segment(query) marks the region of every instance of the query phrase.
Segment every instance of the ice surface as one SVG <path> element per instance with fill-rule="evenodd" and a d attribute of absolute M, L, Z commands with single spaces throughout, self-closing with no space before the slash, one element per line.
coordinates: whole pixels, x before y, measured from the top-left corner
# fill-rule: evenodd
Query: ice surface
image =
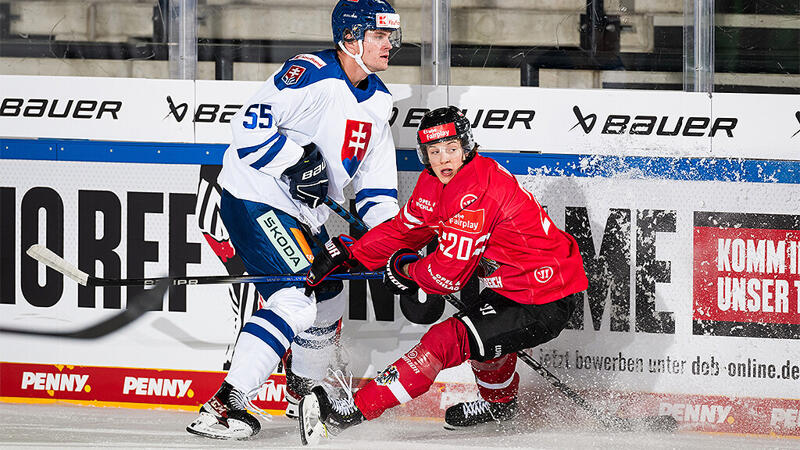
<path fill-rule="evenodd" d="M 262 421 L 263 429 L 255 438 L 245 441 L 218 441 L 190 435 L 183 429 L 194 417 L 194 413 L 182 411 L 133 409 L 66 405 L 37 405 L 0 403 L 0 448 L 116 448 L 121 449 L 204 448 L 227 449 L 254 448 L 301 448 L 295 422 L 277 416 L 270 422 Z M 347 430 L 335 439 L 323 442 L 318 448 L 333 449 L 437 449 L 476 448 L 587 449 L 591 448 L 642 449 L 700 448 L 704 450 L 726 449 L 800 448 L 800 440 L 775 438 L 693 433 L 659 434 L 619 433 L 575 427 L 563 424 L 532 427 L 525 423 L 516 422 L 512 428 L 500 431 L 488 427 L 480 431 L 456 432 L 443 430 L 440 421 L 424 421 L 393 418 L 382 418 Z"/>

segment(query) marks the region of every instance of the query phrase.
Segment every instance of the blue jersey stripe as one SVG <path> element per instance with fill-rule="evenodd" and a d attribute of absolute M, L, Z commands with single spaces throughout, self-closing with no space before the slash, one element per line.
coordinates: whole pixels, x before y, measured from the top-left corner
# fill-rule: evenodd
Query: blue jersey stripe
<path fill-rule="evenodd" d="M 281 357 L 285 354 L 287 350 L 279 340 L 262 327 L 249 321 L 242 329 L 242 333 L 248 333 L 260 339 L 272 348 L 279 357 Z"/>
<path fill-rule="evenodd" d="M 240 148 L 236 150 L 240 159 L 252 153 L 257 151 L 277 138 L 284 135 L 277 132 L 265 141 L 259 144 L 253 146 Z"/>
<path fill-rule="evenodd" d="M 268 150 L 263 156 L 256 161 L 251 164 L 252 168 L 258 169 L 262 168 L 274 159 L 283 147 L 287 139 L 285 135 L 280 135 L 280 137 Z"/>
<path fill-rule="evenodd" d="M 321 340 L 309 340 L 299 337 L 294 340 L 294 343 L 304 348 L 318 349 L 328 347 L 336 343 L 336 336 L 328 338 Z"/>
<path fill-rule="evenodd" d="M 252 315 L 262 318 L 267 321 L 271 324 L 277 329 L 291 342 L 294 338 L 294 333 L 291 327 L 287 324 L 285 320 L 278 315 L 272 311 L 268 309 L 261 309 L 257 311 Z"/>
<path fill-rule="evenodd" d="M 304 333 L 319 336 L 330 333 L 335 332 L 338 327 L 339 322 L 337 321 L 329 326 L 323 327 L 311 327 L 304 331 Z"/>
<path fill-rule="evenodd" d="M 380 196 L 389 196 L 393 198 L 397 199 L 398 194 L 396 189 L 381 189 L 378 188 L 374 189 L 363 189 L 357 192 L 355 197 L 355 201 L 358 202 L 371 197 Z"/>
<path fill-rule="evenodd" d="M 379 203 L 373 202 L 366 202 L 364 205 L 357 209 L 357 213 L 359 217 L 364 217 L 367 212 L 373 207 L 377 205 Z"/>

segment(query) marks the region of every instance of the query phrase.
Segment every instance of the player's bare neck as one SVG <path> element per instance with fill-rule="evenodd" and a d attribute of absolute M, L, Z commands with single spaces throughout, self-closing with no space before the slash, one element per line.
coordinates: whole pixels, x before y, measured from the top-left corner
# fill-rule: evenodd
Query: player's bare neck
<path fill-rule="evenodd" d="M 346 55 L 340 50 L 337 50 L 336 55 L 340 65 L 353 86 L 358 87 L 367 78 L 367 74 L 361 69 L 353 58 Z"/>

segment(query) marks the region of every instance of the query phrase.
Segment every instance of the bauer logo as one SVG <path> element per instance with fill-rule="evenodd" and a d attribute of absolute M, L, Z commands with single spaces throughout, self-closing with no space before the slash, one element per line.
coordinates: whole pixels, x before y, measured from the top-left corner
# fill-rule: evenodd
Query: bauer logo
<path fill-rule="evenodd" d="M 800 111 L 796 111 L 795 113 L 795 117 L 799 125 L 800 125 Z M 792 139 L 793 138 L 799 134 L 800 134 L 800 129 L 799 129 L 792 135 Z"/>
<path fill-rule="evenodd" d="M 84 119 L 107 120 L 117 120 L 124 102 L 117 100 L 69 99 L 21 98 L 4 98 L 0 104 L 0 117 L 16 117 L 62 119 Z"/>
<path fill-rule="evenodd" d="M 694 334 L 783 338 L 800 339 L 800 312 L 796 306 L 800 291 L 800 216 L 740 213 L 694 212 L 694 254 L 693 259 L 694 283 Z"/>
<path fill-rule="evenodd" d="M 79 392 L 84 391 L 89 392 L 91 388 L 88 384 L 89 375 L 62 373 L 38 372 L 22 372 L 21 389 L 28 390 L 55 392 Z"/>
<path fill-rule="evenodd" d="M 198 105 L 191 118 L 192 122 L 203 123 L 230 123 L 230 120 L 243 105 L 235 104 L 225 104 L 225 105 L 209 103 L 203 103 Z M 172 97 L 168 95 L 165 99 L 169 110 L 165 118 L 172 117 L 179 123 L 183 121 L 186 116 L 190 105 L 186 102 L 176 104 Z"/>
<path fill-rule="evenodd" d="M 532 110 L 484 109 L 480 108 L 473 110 L 465 108 L 461 111 L 470 121 L 472 130 L 481 129 L 495 129 L 532 130 L 534 117 L 536 112 Z M 402 110 L 396 106 L 393 106 L 389 121 L 390 125 L 394 126 L 399 119 L 399 127 L 406 128 L 413 128 L 416 132 L 421 120 L 430 109 L 414 107 Z"/>
<path fill-rule="evenodd" d="M 577 121 L 568 131 L 574 130 L 579 127 L 587 135 L 597 128 L 600 134 L 617 134 L 671 136 L 702 137 L 726 136 L 732 139 L 734 129 L 738 123 L 738 119 L 734 117 L 718 117 L 713 120 L 706 116 L 682 116 L 650 114 L 646 115 L 609 114 L 601 122 L 596 113 L 585 113 L 575 104 L 573 111 Z M 596 127 L 600 122 L 602 126 Z"/>
<path fill-rule="evenodd" d="M 275 248 L 292 273 L 297 272 L 311 265 L 292 238 L 290 234 L 278 219 L 274 211 L 271 211 L 257 218 L 257 221 L 263 229 L 269 240 Z"/>
<path fill-rule="evenodd" d="M 126 395 L 148 396 L 181 398 L 184 397 L 193 397 L 195 393 L 189 388 L 193 380 L 185 379 L 155 378 L 135 377 L 126 376 L 124 379 L 122 393 Z"/>

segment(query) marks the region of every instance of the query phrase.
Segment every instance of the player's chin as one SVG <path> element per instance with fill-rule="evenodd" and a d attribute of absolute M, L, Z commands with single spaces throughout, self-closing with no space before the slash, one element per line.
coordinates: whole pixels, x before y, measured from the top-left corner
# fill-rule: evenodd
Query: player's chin
<path fill-rule="evenodd" d="M 388 57 L 384 58 L 379 58 L 376 63 L 375 66 L 375 72 L 382 71 L 384 71 L 388 69 L 389 63 Z"/>

